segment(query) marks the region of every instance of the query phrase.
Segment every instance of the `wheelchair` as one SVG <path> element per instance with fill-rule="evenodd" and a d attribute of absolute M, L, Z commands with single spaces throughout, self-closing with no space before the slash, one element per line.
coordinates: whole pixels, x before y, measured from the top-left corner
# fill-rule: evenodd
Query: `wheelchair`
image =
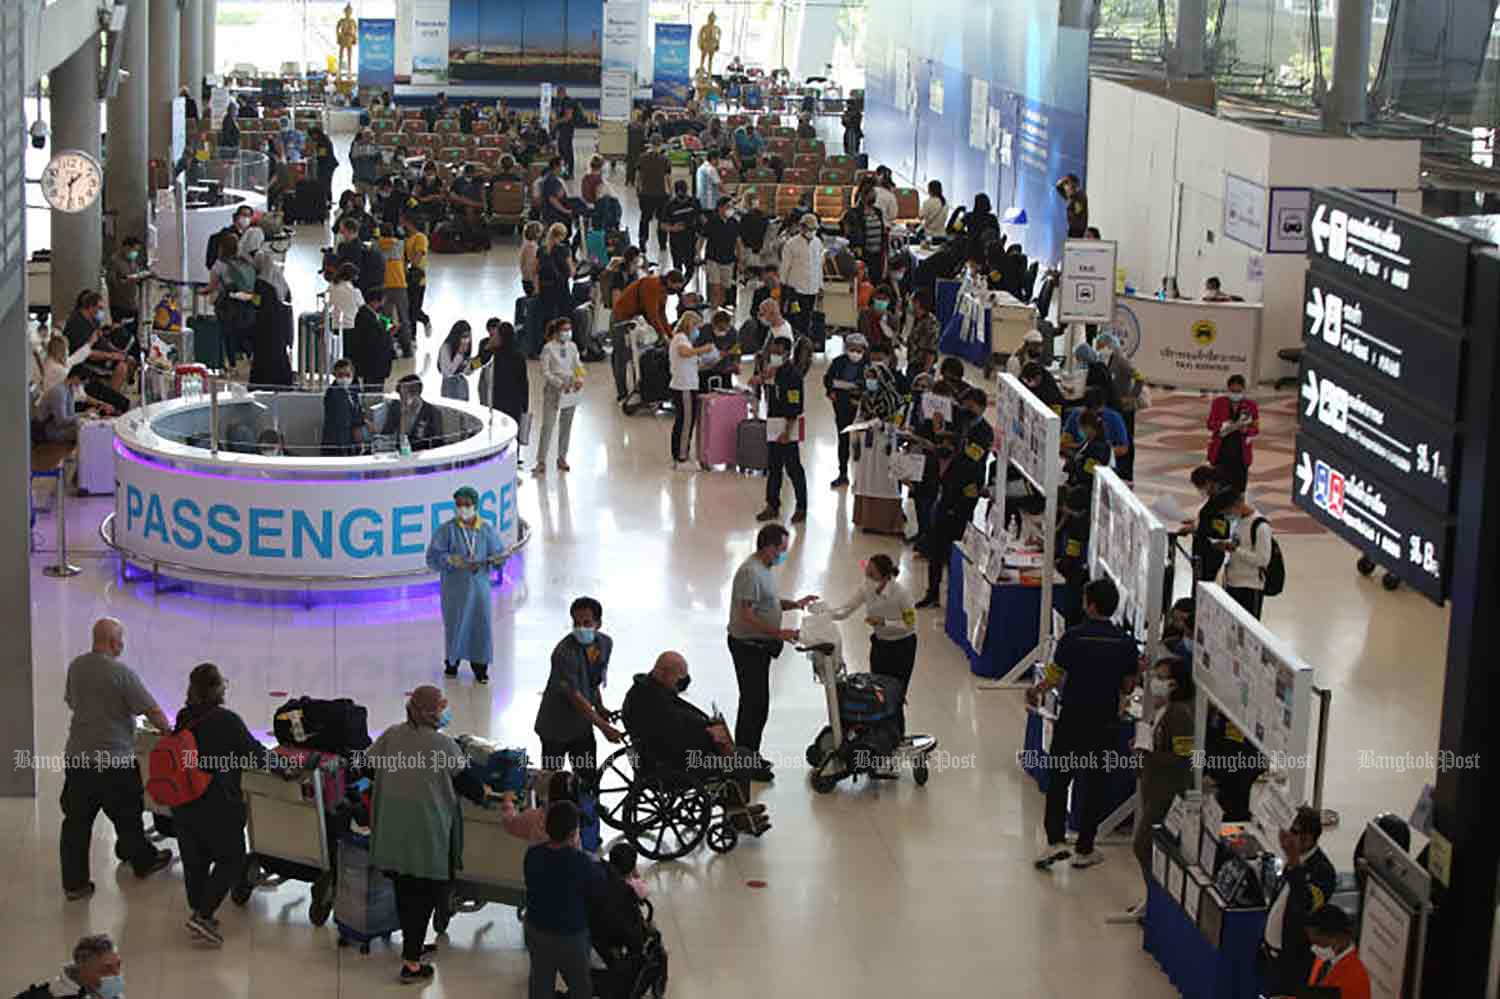
<path fill-rule="evenodd" d="M 646 929 L 643 945 L 636 951 L 623 947 L 596 949 L 605 966 L 591 970 L 594 999 L 663 999 L 667 991 L 668 975 L 668 953 L 664 947 L 660 931 L 655 927 L 651 903 L 647 900 L 641 900 Z"/>

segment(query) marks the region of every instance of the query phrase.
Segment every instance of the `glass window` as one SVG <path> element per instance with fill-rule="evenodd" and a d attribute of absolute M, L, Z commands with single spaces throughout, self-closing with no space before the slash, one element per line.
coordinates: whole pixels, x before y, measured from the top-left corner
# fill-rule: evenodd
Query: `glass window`
<path fill-rule="evenodd" d="M 209 68 L 209 72 L 221 74 L 240 64 L 255 65 L 259 75 L 280 74 L 283 62 L 292 62 L 324 69 L 328 58 L 337 56 L 336 30 L 347 2 L 356 18 L 396 18 L 396 0 L 218 0 L 215 53 L 218 65 Z"/>

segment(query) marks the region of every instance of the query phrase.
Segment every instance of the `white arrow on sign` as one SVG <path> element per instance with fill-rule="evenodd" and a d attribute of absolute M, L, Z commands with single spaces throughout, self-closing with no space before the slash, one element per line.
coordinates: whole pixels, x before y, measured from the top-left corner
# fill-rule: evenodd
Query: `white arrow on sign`
<path fill-rule="evenodd" d="M 1325 311 L 1321 289 L 1315 287 L 1311 289 L 1313 298 L 1306 304 L 1305 311 L 1307 316 L 1313 323 L 1310 335 L 1315 338 L 1320 337 L 1325 315 Z"/>
<path fill-rule="evenodd" d="M 1303 415 L 1311 416 L 1317 407 L 1319 399 L 1319 386 L 1315 372 L 1308 370 L 1306 381 L 1301 390 L 1302 398 L 1309 400 Z"/>
<path fill-rule="evenodd" d="M 1325 219 L 1327 205 L 1319 204 L 1316 209 L 1312 223 L 1311 230 L 1315 252 L 1324 253 L 1324 241 L 1331 232 L 1331 226 Z"/>
<path fill-rule="evenodd" d="M 1296 475 L 1300 488 L 1300 495 L 1307 495 L 1311 486 L 1314 476 L 1313 466 L 1309 455 L 1305 452 L 1301 452 L 1299 464 L 1296 471 Z"/>

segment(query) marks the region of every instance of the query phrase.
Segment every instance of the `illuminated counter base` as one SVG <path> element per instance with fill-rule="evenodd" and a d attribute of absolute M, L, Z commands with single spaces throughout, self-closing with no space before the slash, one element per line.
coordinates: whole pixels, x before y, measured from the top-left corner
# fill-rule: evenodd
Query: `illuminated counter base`
<path fill-rule="evenodd" d="M 155 405 L 116 421 L 114 512 L 102 529 L 106 539 L 128 564 L 173 578 L 260 589 L 359 589 L 420 584 L 435 578 L 425 564 L 425 550 L 434 529 L 453 516 L 453 491 L 466 484 L 479 491 L 481 515 L 499 532 L 508 552 L 517 549 L 527 537 L 516 506 L 516 424 L 488 408 L 443 400 L 439 406 L 447 429 L 462 439 L 403 458 L 394 454 L 347 457 L 273 457 L 188 446 L 171 428 L 197 421 L 208 408 L 206 399 L 177 399 Z M 317 396 L 281 397 L 273 409 L 250 398 L 221 396 L 220 422 L 275 419 L 295 455 L 300 416 L 303 438 L 315 433 L 322 406 Z"/>

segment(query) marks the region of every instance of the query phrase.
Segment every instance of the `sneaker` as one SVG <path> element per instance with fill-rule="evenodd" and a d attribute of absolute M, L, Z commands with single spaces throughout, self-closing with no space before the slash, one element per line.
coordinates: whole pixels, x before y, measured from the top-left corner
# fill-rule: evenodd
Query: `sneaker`
<path fill-rule="evenodd" d="M 755 519 L 759 522 L 765 522 L 778 520 L 780 515 L 778 509 L 773 507 L 768 506 L 758 513 Z"/>
<path fill-rule="evenodd" d="M 91 898 L 95 892 L 96 887 L 93 882 L 89 882 L 84 886 L 73 889 L 65 890 L 65 898 L 69 901 L 77 901 Z"/>
<path fill-rule="evenodd" d="M 135 872 L 137 877 L 145 878 L 170 866 L 174 858 L 172 851 L 166 849 L 157 851 L 154 858 L 143 868 L 137 868 Z"/>
<path fill-rule="evenodd" d="M 538 478 L 545 477 L 546 473 L 546 469 L 544 465 L 538 464 L 532 472 L 533 476 Z"/>
<path fill-rule="evenodd" d="M 434 969 L 432 965 L 424 964 L 415 970 L 409 968 L 403 963 L 399 972 L 398 981 L 402 984 L 415 984 L 430 981 L 434 975 Z"/>
<path fill-rule="evenodd" d="M 742 814 L 730 815 L 731 826 L 738 832 L 758 836 L 762 835 L 771 828 L 771 823 L 763 814 L 754 816 Z"/>
<path fill-rule="evenodd" d="M 807 513 L 806 509 L 798 509 L 793 514 L 791 518 L 791 523 L 796 524 L 800 524 L 805 522 L 807 517 Z"/>
<path fill-rule="evenodd" d="M 459 674 L 459 670 L 458 665 L 445 661 L 444 668 L 444 676 L 448 678 L 457 678 Z"/>
<path fill-rule="evenodd" d="M 475 677 L 476 682 L 481 685 L 487 685 L 488 681 L 488 666 L 478 666 L 471 664 Z"/>
<path fill-rule="evenodd" d="M 1049 844 L 1039 854 L 1034 865 L 1038 870 L 1048 870 L 1055 863 L 1069 857 L 1071 852 L 1065 844 Z"/>
<path fill-rule="evenodd" d="M 1071 860 L 1071 867 L 1079 869 L 1083 869 L 1097 865 L 1103 862 L 1104 858 L 1103 854 L 1099 850 L 1094 850 L 1086 853 L 1082 852 L 1077 853 Z"/>
<path fill-rule="evenodd" d="M 830 483 L 830 488 L 837 489 L 846 487 L 850 484 L 850 480 L 845 475 L 841 475 Z"/>
<path fill-rule="evenodd" d="M 939 598 L 935 595 L 930 594 L 923 597 L 923 599 L 915 604 L 915 609 L 925 609 L 937 607 L 939 604 Z"/>
<path fill-rule="evenodd" d="M 214 920 L 195 914 L 186 921 L 185 925 L 190 934 L 196 941 L 216 947 L 223 946 L 224 939 Z"/>

